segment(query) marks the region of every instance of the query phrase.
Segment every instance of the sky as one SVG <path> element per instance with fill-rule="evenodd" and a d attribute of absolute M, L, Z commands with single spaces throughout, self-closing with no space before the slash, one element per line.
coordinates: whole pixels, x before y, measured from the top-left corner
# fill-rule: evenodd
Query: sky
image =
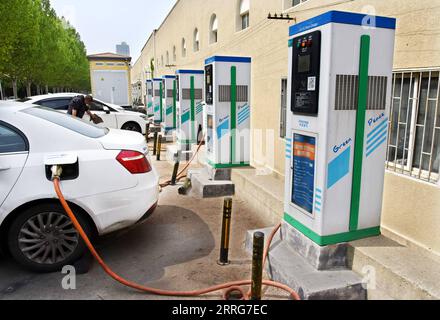
<path fill-rule="evenodd" d="M 116 51 L 116 45 L 124 41 L 130 46 L 130 50 L 133 61 L 137 60 L 145 43 L 153 30 L 159 27 L 162 22 L 173 6 L 176 0 L 50 0 L 53 7 L 59 16 L 64 16 L 77 30 L 86 46 L 88 54 Z"/>

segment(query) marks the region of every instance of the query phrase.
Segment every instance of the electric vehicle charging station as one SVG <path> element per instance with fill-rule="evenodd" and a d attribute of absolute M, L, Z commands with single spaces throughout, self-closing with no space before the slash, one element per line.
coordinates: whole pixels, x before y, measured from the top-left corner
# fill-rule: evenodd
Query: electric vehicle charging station
<path fill-rule="evenodd" d="M 154 116 L 153 97 L 153 81 L 151 80 L 147 80 L 146 83 L 146 94 L 147 102 L 146 100 L 147 110 L 147 115 L 148 117 L 152 117 Z"/>
<path fill-rule="evenodd" d="M 180 149 L 185 151 L 190 150 L 192 144 L 198 144 L 202 138 L 203 124 L 203 114 L 204 106 L 203 101 L 204 71 L 202 70 L 176 70 L 177 102 L 177 139 Z"/>
<path fill-rule="evenodd" d="M 152 80 L 153 93 L 152 91 L 152 99 L 154 110 L 154 123 L 157 125 L 161 124 L 163 120 L 162 114 L 163 104 L 162 98 L 163 92 L 162 83 L 162 79 L 161 79 L 156 78 Z"/>
<path fill-rule="evenodd" d="M 176 90 L 176 77 L 172 75 L 167 75 L 163 77 L 162 92 L 162 97 L 163 101 L 162 104 L 163 108 L 162 109 L 162 131 L 168 142 L 173 140 L 173 134 L 177 126 L 176 105 Z"/>
<path fill-rule="evenodd" d="M 348 242 L 379 235 L 384 179 L 388 130 L 388 114 L 390 107 L 396 19 L 337 11 L 330 11 L 290 27 L 288 77 L 284 213 L 278 245 L 270 250 L 269 268 L 272 279 L 286 284 L 301 292 L 302 299 L 367 299 L 367 290 L 360 276 L 349 269 Z"/>
<path fill-rule="evenodd" d="M 250 104 L 251 66 L 251 58 L 245 57 L 213 56 L 205 61 L 205 101 L 206 105 L 205 120 L 207 131 L 206 146 L 207 144 L 207 157 L 209 165 L 215 169 L 248 166 L 250 162 L 250 120 L 251 108 Z"/>
<path fill-rule="evenodd" d="M 290 27 L 288 100 L 291 104 L 287 117 L 288 137 L 287 141 L 285 203 L 285 221 L 321 246 L 345 242 L 371 236 L 379 235 L 383 193 L 389 108 L 390 108 L 395 29 L 396 19 L 344 12 L 332 11 Z"/>

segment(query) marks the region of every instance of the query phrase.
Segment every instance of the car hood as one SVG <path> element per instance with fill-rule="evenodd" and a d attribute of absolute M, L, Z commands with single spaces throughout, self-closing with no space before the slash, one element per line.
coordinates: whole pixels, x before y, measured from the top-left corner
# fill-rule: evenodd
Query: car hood
<path fill-rule="evenodd" d="M 109 129 L 109 132 L 104 136 L 98 139 L 98 140 L 106 150 L 131 150 L 140 152 L 144 154 L 148 154 L 148 147 L 146 143 L 145 139 L 143 135 L 137 132 L 127 131 L 125 130 Z"/>

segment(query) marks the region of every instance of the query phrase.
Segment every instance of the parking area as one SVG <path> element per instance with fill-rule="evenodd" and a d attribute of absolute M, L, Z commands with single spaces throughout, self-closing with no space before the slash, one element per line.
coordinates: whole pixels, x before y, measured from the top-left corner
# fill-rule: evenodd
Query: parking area
<path fill-rule="evenodd" d="M 159 207 L 150 219 L 130 229 L 114 233 L 101 239 L 97 243 L 98 250 L 106 262 L 119 274 L 132 281 L 163 289 L 184 290 L 198 289 L 225 282 L 250 278 L 251 264 L 251 257 L 244 249 L 244 239 L 247 230 L 268 226 L 265 222 L 251 213 L 244 201 L 234 198 L 230 257 L 231 265 L 224 267 L 217 265 L 219 250 L 223 199 L 197 199 L 191 196 L 178 196 L 177 186 L 165 188 L 160 195 Z M 91 299 L 157 299 L 157 296 L 147 295 L 122 286 L 111 279 L 102 271 L 98 264 L 94 263 L 89 273 L 76 276 L 76 290 L 63 290 L 61 281 L 65 275 L 60 273 L 42 274 L 31 273 L 21 267 L 9 257 L 0 256 L 0 299 Z M 160 173 L 162 182 L 170 177 L 173 166 L 165 161 L 154 161 L 154 165 Z M 284 297 L 283 293 L 271 289 L 265 297 L 278 299 Z M 204 297 L 218 299 L 221 293 L 214 293 Z"/>

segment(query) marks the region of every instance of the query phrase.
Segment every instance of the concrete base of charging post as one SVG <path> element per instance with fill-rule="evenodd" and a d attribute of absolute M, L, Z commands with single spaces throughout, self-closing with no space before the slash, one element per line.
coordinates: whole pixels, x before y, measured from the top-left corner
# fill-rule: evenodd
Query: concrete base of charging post
<path fill-rule="evenodd" d="M 221 180 L 218 178 L 225 177 L 230 177 L 231 173 L 221 173 L 213 172 L 209 167 L 205 167 L 201 169 L 189 170 L 188 176 L 191 180 L 192 187 L 191 192 L 195 195 L 202 198 L 210 198 L 231 196 L 235 195 L 235 185 L 232 181 L 228 180 Z"/>
<path fill-rule="evenodd" d="M 274 281 L 278 281 L 287 285 L 298 292 L 303 300 L 367 300 L 367 290 L 363 287 L 361 278 L 355 273 L 347 268 L 347 245 L 343 244 L 323 247 L 318 246 L 309 239 L 297 231 L 283 223 L 281 230 L 274 238 L 267 262 L 266 269 L 269 275 Z M 267 238 L 273 229 L 268 227 L 268 229 L 248 231 L 246 239 L 246 248 L 248 252 L 252 252 L 252 242 L 254 231 L 260 231 L 265 233 Z"/>

